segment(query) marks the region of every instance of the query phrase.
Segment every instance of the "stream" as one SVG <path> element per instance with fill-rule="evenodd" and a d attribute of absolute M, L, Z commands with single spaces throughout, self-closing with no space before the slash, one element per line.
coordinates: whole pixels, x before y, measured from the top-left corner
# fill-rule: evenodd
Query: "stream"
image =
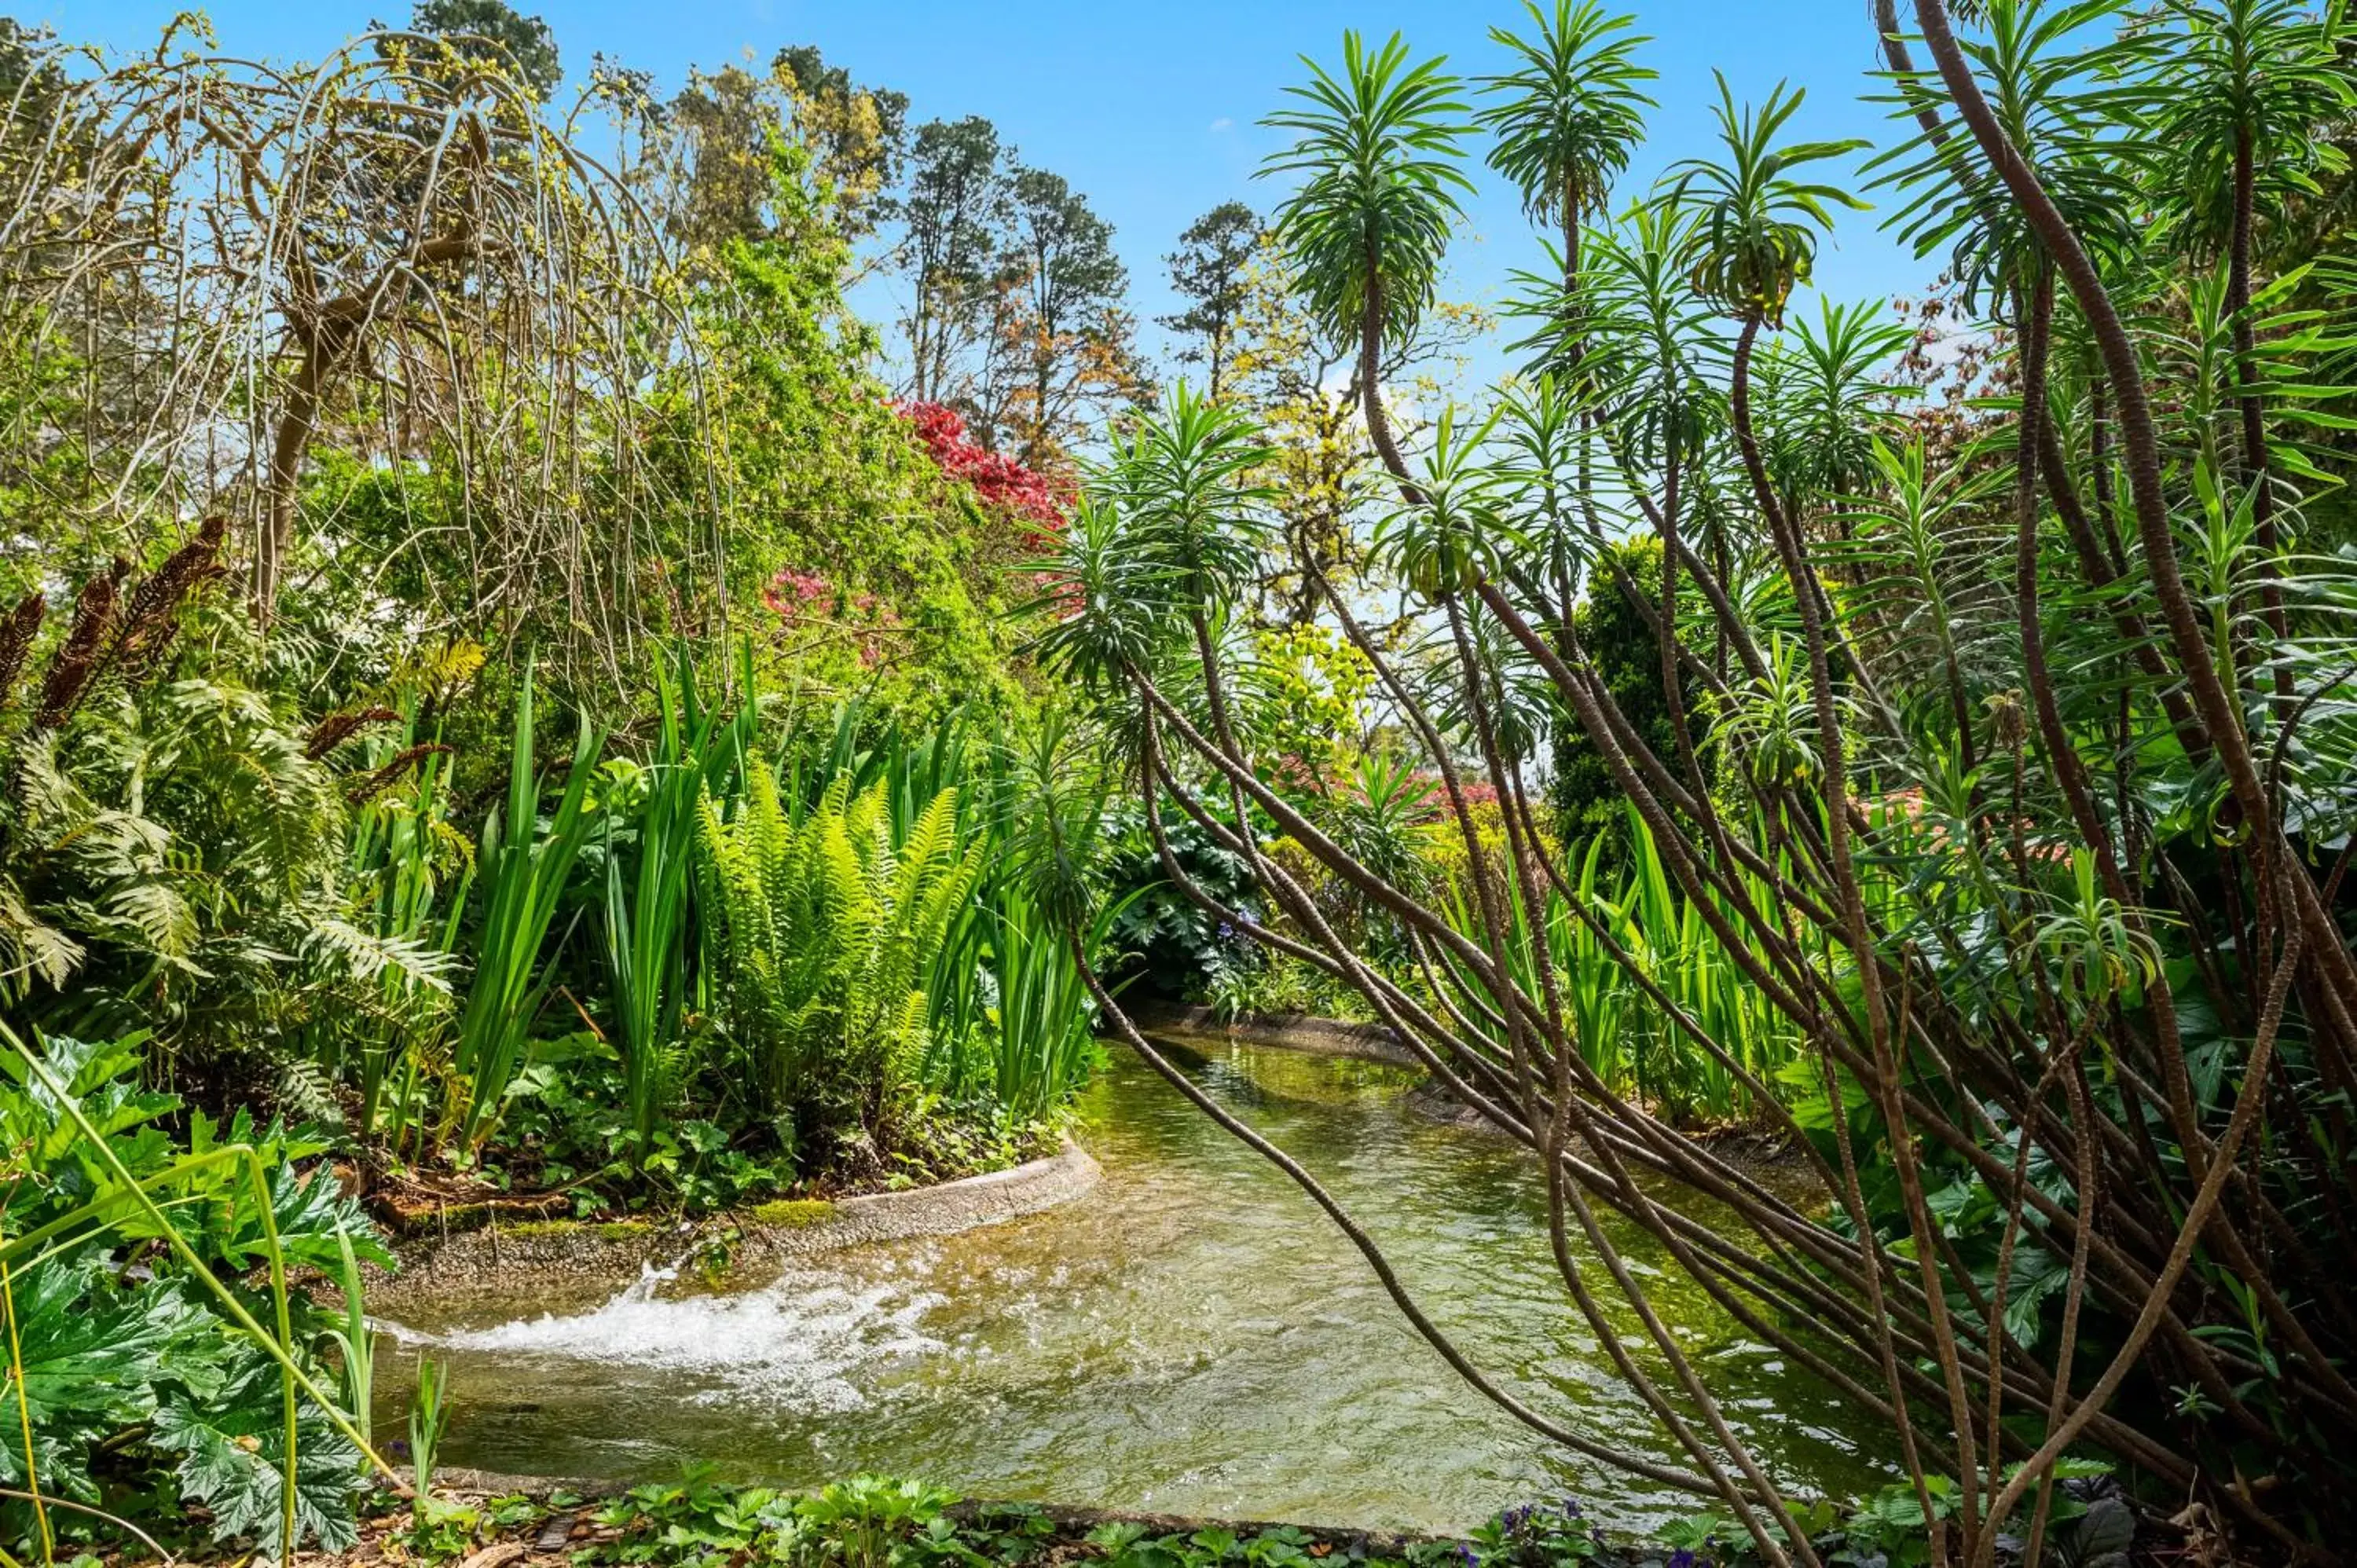
<path fill-rule="evenodd" d="M 974 1496 L 1179 1514 L 1452 1531 L 1534 1497 L 1578 1496 L 1609 1527 L 1641 1531 L 1704 1505 L 1552 1446 L 1469 1389 L 1403 1321 L 1361 1258 L 1298 1189 L 1118 1047 L 1082 1101 L 1080 1137 L 1104 1167 L 1092 1193 L 1054 1210 L 962 1234 L 835 1253 L 756 1287 L 711 1295 L 647 1282 L 572 1308 L 533 1298 L 409 1313 L 380 1349 L 378 1431 L 397 1434 L 419 1349 L 450 1364 L 455 1411 L 442 1462 L 507 1473 L 662 1480 L 701 1460 L 731 1477 L 805 1488 L 861 1469 L 912 1476 Z M 1431 1120 L 1405 1101 L 1417 1075 L 1386 1066 L 1198 1039 L 1168 1048 L 1197 1080 L 1306 1165 L 1372 1230 L 1425 1309 L 1479 1363 L 1543 1412 L 1626 1450 L 1684 1464 L 1674 1444 L 1617 1377 L 1566 1294 L 1547 1251 L 1542 1187 L 1529 1154 L 1485 1132 Z M 1648 1243 L 1625 1238 L 1630 1258 L 1738 1428 L 1778 1480 L 1807 1491 L 1852 1497 L 1891 1477 L 1867 1425 L 1811 1375 L 1746 1337 Z"/>

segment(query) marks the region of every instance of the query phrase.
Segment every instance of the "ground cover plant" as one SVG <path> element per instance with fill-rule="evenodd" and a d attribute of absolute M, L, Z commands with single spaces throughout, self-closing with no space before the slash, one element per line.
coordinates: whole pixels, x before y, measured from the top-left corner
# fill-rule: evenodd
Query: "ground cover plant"
<path fill-rule="evenodd" d="M 1508 1509 L 1460 1540 L 1380 1532 L 1097 1514 L 1017 1502 L 974 1501 L 919 1482 L 862 1473 L 806 1495 L 724 1481 L 709 1471 L 693 1470 L 680 1478 L 591 1497 L 567 1492 L 449 1495 L 374 1518 L 369 1536 L 347 1559 L 446 1564 L 490 1550 L 581 1565 L 640 1564 L 704 1568 L 746 1560 L 871 1568 L 1100 1562 L 1120 1568 L 1306 1568 L 1318 1562 L 1389 1568 L 1556 1568 L 1592 1563 L 1632 1568 L 1717 1568 L 1756 1561 L 1721 1517 L 1695 1514 L 1648 1541 L 1609 1535 L 1573 1498 L 1550 1498 Z M 2060 1536 L 2074 1562 L 2125 1560 L 2130 1521 L 2108 1481 L 2091 1477 L 2072 1483 Z M 1926 1545 L 1920 1529 L 1867 1515 L 1823 1538 L 1826 1551 L 1853 1561 L 1921 1562 Z"/>

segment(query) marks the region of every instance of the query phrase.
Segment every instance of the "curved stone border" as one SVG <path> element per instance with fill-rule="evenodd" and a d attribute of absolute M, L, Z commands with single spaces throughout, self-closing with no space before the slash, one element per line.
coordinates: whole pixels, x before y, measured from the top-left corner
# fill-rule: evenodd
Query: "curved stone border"
<path fill-rule="evenodd" d="M 1129 1010 L 1140 1031 L 1234 1040 L 1249 1044 L 1310 1054 L 1363 1059 L 1406 1067 L 1421 1067 L 1420 1062 L 1386 1026 L 1360 1024 L 1307 1015 L 1245 1015 L 1225 1019 L 1211 1008 L 1145 1002 Z"/>
<path fill-rule="evenodd" d="M 1093 1187 L 1102 1171 L 1093 1157 L 1069 1141 L 1058 1155 L 1013 1167 L 926 1187 L 826 1200 L 783 1200 L 696 1221 L 551 1221 L 485 1228 L 400 1244 L 401 1268 L 369 1280 L 370 1305 L 396 1314 L 404 1302 L 505 1295 L 529 1281 L 580 1284 L 627 1283 L 645 1271 L 704 1258 L 726 1275 L 749 1266 L 814 1256 L 846 1247 L 962 1231 L 1034 1213 L 1077 1198 Z"/>

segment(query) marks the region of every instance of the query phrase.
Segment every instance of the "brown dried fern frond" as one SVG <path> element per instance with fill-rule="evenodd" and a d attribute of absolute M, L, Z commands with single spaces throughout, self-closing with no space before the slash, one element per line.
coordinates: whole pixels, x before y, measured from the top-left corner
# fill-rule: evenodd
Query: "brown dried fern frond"
<path fill-rule="evenodd" d="M 128 563 L 118 557 L 113 571 L 86 582 L 76 599 L 74 617 L 67 637 L 51 660 L 44 680 L 41 704 L 35 721 L 38 727 L 50 730 L 64 726 L 90 688 L 116 618 L 120 583 L 128 571 Z"/>

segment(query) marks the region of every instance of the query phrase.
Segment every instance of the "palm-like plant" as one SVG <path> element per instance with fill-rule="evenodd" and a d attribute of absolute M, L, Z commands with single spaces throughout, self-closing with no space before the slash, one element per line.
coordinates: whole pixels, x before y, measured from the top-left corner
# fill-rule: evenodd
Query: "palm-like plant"
<path fill-rule="evenodd" d="M 1372 443 L 1395 476 L 1403 470 L 1377 388 L 1383 347 L 1411 341 L 1434 297 L 1451 221 L 1463 214 L 1458 194 L 1473 188 L 1456 163 L 1467 125 L 1458 79 L 1443 71 L 1443 57 L 1411 64 L 1408 48 L 1398 34 L 1371 54 L 1356 31 L 1344 34 L 1342 71 L 1339 78 L 1308 59 L 1311 84 L 1286 90 L 1307 105 L 1273 113 L 1263 124 L 1298 134 L 1295 145 L 1265 164 L 1263 174 L 1301 174 L 1303 184 L 1275 214 L 1275 233 L 1305 292 L 1312 317 L 1336 344 L 1357 346 L 1361 393 Z"/>
<path fill-rule="evenodd" d="M 1976 696 L 1990 684 L 1990 673 L 2012 670 L 1999 639 L 2006 551 L 2003 521 L 1986 505 L 1997 471 L 1934 466 L 1921 435 L 1901 446 L 1873 438 L 1870 447 L 1871 478 L 1838 518 L 1840 537 L 1830 543 L 1829 555 L 1850 579 L 1844 604 L 1850 618 L 1871 628 L 1878 657 L 1901 676 L 1939 684 L 1966 760 L 1971 758 Z"/>
<path fill-rule="evenodd" d="M 1499 414 L 1495 413 L 1469 429 L 1461 426 L 1457 410 L 1445 408 L 1438 418 L 1428 452 L 1413 482 L 1420 499 L 1393 510 L 1376 527 L 1375 546 L 1378 558 L 1427 601 L 1470 592 L 1491 574 L 1498 552 L 1515 538 L 1507 522 L 1510 487 L 1485 448 Z"/>
<path fill-rule="evenodd" d="M 1738 319 L 1778 327 L 1792 290 L 1810 277 L 1819 235 L 1831 229 L 1833 206 L 1862 210 L 1866 204 L 1836 185 L 1792 177 L 1803 166 L 1846 155 L 1868 145 L 1857 139 L 1778 144 L 1777 137 L 1804 102 L 1805 91 L 1779 84 L 1761 106 L 1738 108 L 1722 73 L 1717 77 L 1720 102 L 1714 107 L 1726 159 L 1687 158 L 1672 169 L 1674 199 L 1698 203 L 1699 214 L 1684 258 L 1692 288 Z"/>
<path fill-rule="evenodd" d="M 1239 411 L 1200 396 L 1181 381 L 1158 412 L 1143 420 L 1100 480 L 1099 489 L 1116 499 L 1129 547 L 1143 558 L 1140 569 L 1167 575 L 1174 596 L 1186 607 L 1226 603 L 1251 579 L 1273 525 L 1265 508 L 1272 491 L 1246 478 L 1271 457 L 1256 423 Z"/>
<path fill-rule="evenodd" d="M 2284 641 L 2290 628 L 2276 578 L 2276 496 L 2267 477 L 2271 454 L 2262 392 L 2255 386 L 2256 336 L 2252 317 L 2255 237 L 2262 206 L 2279 209 L 2287 197 L 2317 192 L 2316 172 L 2346 168 L 2347 159 L 2338 147 L 2313 134 L 2315 127 L 2344 116 L 2356 99 L 2340 56 L 2347 36 L 2342 5 L 2335 0 L 2316 16 L 2292 0 L 2173 0 L 2170 8 L 2185 22 L 2184 44 L 2167 80 L 2163 145 L 2169 149 L 2189 237 L 2202 245 L 2224 242 L 2227 263 L 2225 305 L 2231 319 L 2244 469 L 2255 478 L 2255 540 L 2266 561 L 2261 595 L 2276 640 Z"/>
<path fill-rule="evenodd" d="M 1911 329 L 1869 301 L 1846 305 L 1825 299 L 1814 322 L 1803 316 L 1780 349 L 1780 378 L 1770 464 L 1781 491 L 1796 501 L 1819 501 L 1859 491 L 1875 475 L 1878 432 L 1893 423 L 1895 403 L 1908 390 L 1885 383 L 1878 376 L 1911 338 Z"/>
<path fill-rule="evenodd" d="M 1032 607 L 1044 615 L 1046 623 L 1030 646 L 1044 671 L 1080 692 L 1094 693 L 1121 688 L 1129 671 L 1152 669 L 1157 650 L 1168 642 L 1179 598 L 1171 568 L 1137 545 L 1118 497 L 1101 487 L 1082 492 L 1059 536 L 1057 553 L 1039 579 L 1039 592 Z"/>
<path fill-rule="evenodd" d="M 2189 240 L 2247 252 L 2259 208 L 2278 208 L 2288 198 L 2318 192 L 2317 174 L 2340 170 L 2348 161 L 2340 148 L 2313 133 L 2357 102 L 2338 53 L 2347 35 L 2345 8 L 2337 1 L 2319 10 L 2301 0 L 2168 0 L 2168 9 L 2183 23 L 2183 33 L 2173 38 L 2159 95 L 2162 146 Z"/>
<path fill-rule="evenodd" d="M 2120 9 L 2118 0 L 2081 0 L 2050 6 L 2040 0 L 1995 0 L 1985 8 L 1986 36 L 1964 46 L 1994 113 L 2016 152 L 2038 173 L 2056 206 L 2093 253 L 2115 265 L 2133 254 L 2138 242 L 2136 168 L 2149 153 L 2118 131 L 2148 90 L 2143 70 L 2153 41 L 2132 31 L 2105 33 L 2102 26 Z M 1922 258 L 1944 248 L 1967 309 L 1987 296 L 2007 305 L 2043 250 L 2022 213 L 1973 165 L 1970 142 L 1936 116 L 1919 134 L 1869 161 L 1868 169 L 1890 169 L 1878 178 L 1909 193 L 1887 224 Z M 1919 97 L 1902 91 L 1899 113 L 1921 117 Z"/>
<path fill-rule="evenodd" d="M 1635 61 L 1635 51 L 1651 39 L 1632 33 L 1633 17 L 1611 15 L 1593 0 L 1557 0 L 1551 14 L 1524 0 L 1534 38 L 1493 27 L 1489 37 L 1514 56 L 1514 70 L 1482 80 L 1483 91 L 1500 100 L 1478 113 L 1477 122 L 1497 137 L 1486 162 L 1520 188 L 1525 210 L 1534 221 L 1554 224 L 1560 236 L 1562 270 L 1567 289 L 1579 274 L 1581 220 L 1602 212 L 1644 129 L 1643 111 L 1654 103 L 1638 86 L 1658 74 Z"/>
<path fill-rule="evenodd" d="M 1685 265 L 1695 244 L 1696 209 L 1665 199 L 1631 204 L 1616 223 L 1595 232 L 1572 329 L 1583 342 L 1582 383 L 1622 462 L 1663 468 L 1695 458 L 1706 442 L 1721 396 L 1702 371 L 1724 355 L 1712 312 L 1686 287 Z"/>

